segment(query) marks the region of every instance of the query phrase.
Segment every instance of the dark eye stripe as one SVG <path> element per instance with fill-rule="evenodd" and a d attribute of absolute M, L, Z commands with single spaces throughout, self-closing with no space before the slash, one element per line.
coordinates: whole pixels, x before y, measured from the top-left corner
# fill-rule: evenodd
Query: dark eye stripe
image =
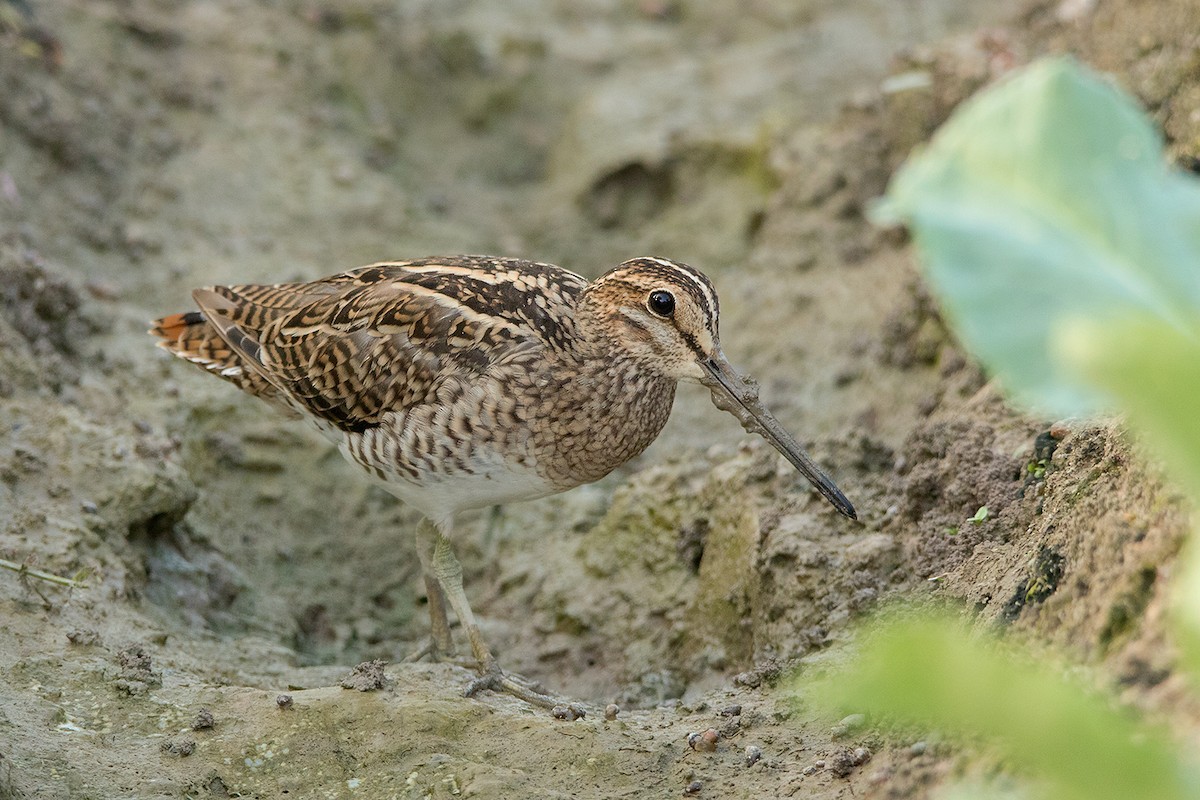
<path fill-rule="evenodd" d="M 694 336 L 687 332 L 677 329 L 684 341 L 697 357 L 701 360 L 707 359 L 708 357 L 701 349 Z"/>

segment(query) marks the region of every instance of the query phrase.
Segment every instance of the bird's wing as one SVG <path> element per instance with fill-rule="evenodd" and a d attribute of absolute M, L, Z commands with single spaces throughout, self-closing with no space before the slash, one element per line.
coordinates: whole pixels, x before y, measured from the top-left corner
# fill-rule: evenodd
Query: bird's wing
<path fill-rule="evenodd" d="M 485 376 L 493 367 L 565 346 L 574 334 L 573 303 L 585 283 L 580 277 L 555 267 L 523 261 L 477 257 L 452 257 L 376 264 L 311 283 L 268 286 L 228 286 L 197 290 L 194 296 L 206 319 L 245 366 L 271 385 L 287 403 L 347 431 L 359 431 L 378 424 L 385 414 L 445 400 L 444 392 L 460 390 Z"/>

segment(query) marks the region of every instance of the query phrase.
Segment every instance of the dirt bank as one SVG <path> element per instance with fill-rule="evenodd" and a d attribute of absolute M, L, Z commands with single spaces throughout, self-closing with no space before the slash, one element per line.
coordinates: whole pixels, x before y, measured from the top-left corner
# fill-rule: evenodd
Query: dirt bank
<path fill-rule="evenodd" d="M 73 590 L 0 569 L 0 797 L 665 797 L 920 797 L 987 762 L 927 735 L 894 735 L 823 717 L 778 687 L 782 669 L 812 671 L 845 657 L 853 622 L 887 597 L 957 599 L 979 621 L 1061 650 L 1103 685 L 1182 730 L 1195 730 L 1197 704 L 1185 694 L 1163 620 L 1167 582 L 1187 518 L 1179 495 L 1118 428 L 1021 416 L 955 345 L 916 276 L 904 237 L 870 227 L 863 212 L 904 157 L 974 90 L 1040 53 L 1068 51 L 1116 76 L 1155 115 L 1181 164 L 1200 158 L 1200 12 L 1184 0 L 1014 3 L 757 3 L 751 11 L 674 3 L 465 5 L 337 3 L 0 2 L 0 557 L 85 583 Z M 529 256 L 595 275 L 633 254 L 663 254 L 703 267 L 719 286 L 725 351 L 762 381 L 765 400 L 855 500 L 863 524 L 842 521 L 763 442 L 748 439 L 698 391 L 683 391 L 668 429 L 647 453 L 593 487 L 464 519 L 458 545 L 472 602 L 504 664 L 592 707 L 588 718 L 567 723 L 500 696 L 460 697 L 468 673 L 457 666 L 397 663 L 422 643 L 428 624 L 410 532 L 416 518 L 300 427 L 152 348 L 145 321 L 186 307 L 194 285 L 307 278 L 381 259 L 467 251 Z M 354 663 L 387 659 L 383 689 L 360 692 L 340 685 Z M 690 747 L 689 734 L 717 731 L 716 750 Z M 927 77 L 899 91 L 887 74 Z"/>

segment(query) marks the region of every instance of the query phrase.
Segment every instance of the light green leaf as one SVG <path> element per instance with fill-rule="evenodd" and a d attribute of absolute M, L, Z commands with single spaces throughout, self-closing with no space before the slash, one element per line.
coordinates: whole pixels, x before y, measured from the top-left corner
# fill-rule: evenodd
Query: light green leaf
<path fill-rule="evenodd" d="M 1063 373 L 1050 356 L 1051 331 L 1067 316 L 1100 321 L 1147 313 L 1183 330 L 1200 307 L 1200 190 L 1196 181 L 1165 166 L 1160 138 L 1129 98 L 1069 59 L 1042 60 L 965 104 L 927 147 L 897 174 L 877 215 L 910 226 L 928 277 L 960 339 L 1028 403 L 1064 415 L 1087 413 L 1103 406 L 1109 399 L 1076 375 Z"/>
<path fill-rule="evenodd" d="M 1180 328 L 1161 319 L 1145 315 L 1102 322 L 1094 319 L 1066 320 L 1058 329 L 1055 339 L 1055 354 L 1071 373 L 1103 389 L 1117 399 L 1134 426 L 1145 433 L 1157 452 L 1166 459 L 1174 474 L 1195 498 L 1200 498 L 1200 307 L 1196 308 L 1188 326 Z M 1200 259 L 1200 247 L 1194 256 Z"/>
<path fill-rule="evenodd" d="M 1036 64 L 965 105 L 922 153 L 899 173 L 879 214 L 910 225 L 929 278 L 962 341 L 1028 403 L 1059 413 L 1083 414 L 1115 402 L 1155 445 L 1195 499 L 1200 494 L 1200 183 L 1165 166 L 1160 139 L 1129 98 L 1067 59 Z M 1043 778 L 1048 796 L 1069 798 L 1200 797 L 1200 778 L 1161 737 L 1033 662 L 972 639 L 946 621 L 923 621 L 872 636 L 861 664 L 829 683 L 828 693 L 855 710 L 868 710 L 996 738 L 1021 765 Z M 1175 587 L 1181 645 L 1195 667 L 1200 667 L 1200 544 L 1194 537 L 1181 558 L 1181 575 Z"/>
<path fill-rule="evenodd" d="M 1045 789 L 1041 796 L 1071 800 L 1127 800 L 1134 797 L 1167 800 L 1195 797 L 1200 785 L 1159 731 L 1137 724 L 1103 698 L 1087 693 L 1039 660 L 1017 654 L 994 641 L 972 636 L 961 624 L 937 618 L 894 624 L 864 637 L 864 653 L 849 669 L 825 679 L 811 694 L 836 707 L 836 714 L 850 711 L 889 716 L 945 730 L 987 735 L 1012 756 L 1014 767 L 1038 776 L 1032 787 Z"/>

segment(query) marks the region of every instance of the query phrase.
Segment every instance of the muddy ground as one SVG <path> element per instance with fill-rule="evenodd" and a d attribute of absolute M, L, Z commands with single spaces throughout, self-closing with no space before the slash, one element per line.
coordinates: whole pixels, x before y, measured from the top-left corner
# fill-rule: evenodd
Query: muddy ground
<path fill-rule="evenodd" d="M 1191 0 L 1105 0 L 698 4 L 664 2 L 494 4 L 0 0 L 0 558 L 85 582 L 74 590 L 0 570 L 0 798 L 315 797 L 924 797 L 962 777 L 1019 775 L 1021 767 L 940 740 L 935 732 L 898 733 L 838 723 L 783 689 L 780 674 L 813 675 L 846 656 L 854 622 L 889 598 L 950 598 L 978 621 L 1061 653 L 1127 702 L 1193 734 L 1200 709 L 1184 690 L 1163 618 L 1168 584 L 1187 518 L 1182 499 L 1118 426 L 1022 416 L 954 344 L 916 275 L 904 236 L 870 227 L 863 213 L 896 166 L 966 97 L 1010 69 L 1046 52 L 1070 52 L 1113 75 L 1148 107 L 1181 165 L 1200 158 L 1200 11 Z M 841 520 L 763 443 L 746 437 L 698 391 L 682 391 L 671 426 L 648 452 L 597 485 L 464 519 L 457 542 L 473 604 L 503 664 L 593 708 L 587 719 L 565 722 L 501 696 L 461 697 L 469 673 L 454 665 L 398 663 L 422 643 L 428 625 L 410 532 L 416 518 L 304 429 L 151 347 L 147 319 L 188 307 L 188 289 L 202 284 L 311 278 L 378 259 L 487 251 L 556 262 L 592 277 L 633 254 L 662 254 L 705 268 L 721 291 L 725 352 L 762 381 L 765 400 L 856 501 L 862 524 Z M 341 688 L 351 665 L 388 660 L 379 691 Z M 717 730 L 714 753 L 689 749 L 688 733 Z M 612 722 L 598 712 L 611 701 L 623 709 Z"/>

